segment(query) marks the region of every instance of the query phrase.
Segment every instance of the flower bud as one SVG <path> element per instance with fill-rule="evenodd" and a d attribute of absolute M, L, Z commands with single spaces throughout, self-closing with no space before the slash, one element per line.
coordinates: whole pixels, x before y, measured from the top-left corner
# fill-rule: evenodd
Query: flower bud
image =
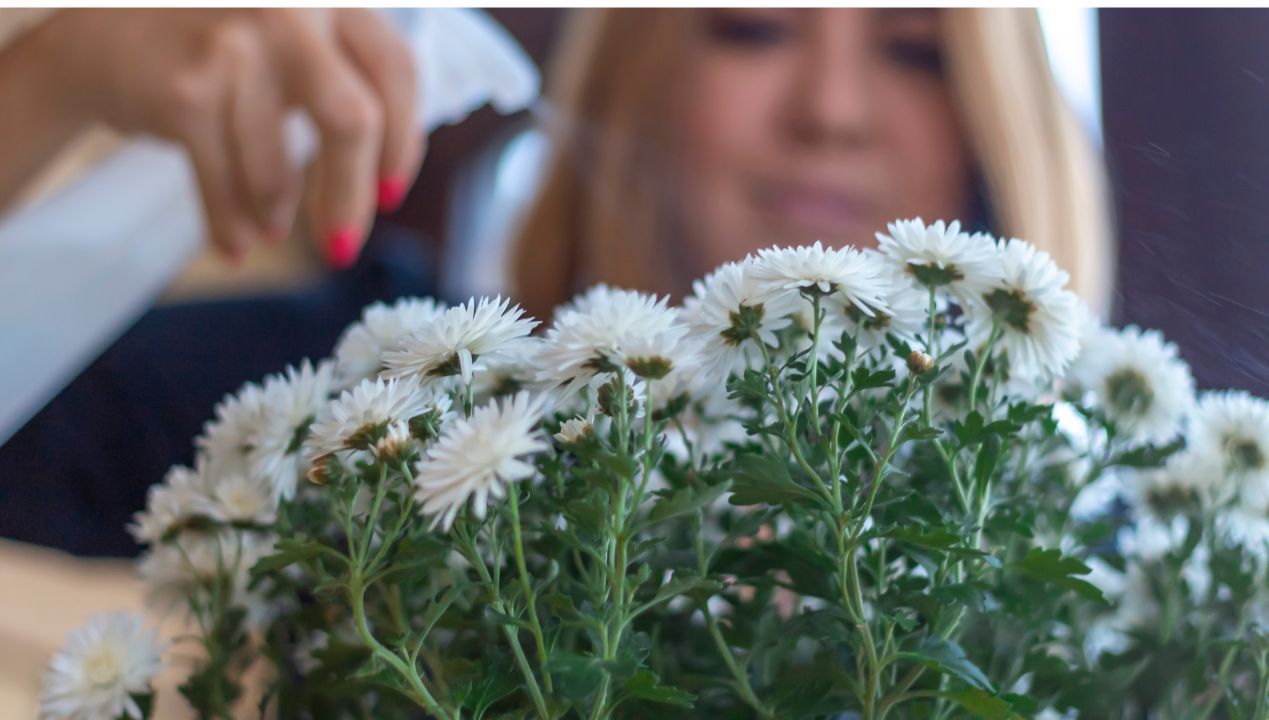
<path fill-rule="evenodd" d="M 921 375 L 931 371 L 934 367 L 934 360 L 927 354 L 919 350 L 914 350 L 909 355 L 907 359 L 907 366 L 910 372 L 914 375 Z"/>
<path fill-rule="evenodd" d="M 333 455 L 328 454 L 315 459 L 311 468 L 307 471 L 306 476 L 307 480 L 312 484 L 321 486 L 329 484 L 332 477 L 332 469 L 330 466 L 335 459 Z"/>

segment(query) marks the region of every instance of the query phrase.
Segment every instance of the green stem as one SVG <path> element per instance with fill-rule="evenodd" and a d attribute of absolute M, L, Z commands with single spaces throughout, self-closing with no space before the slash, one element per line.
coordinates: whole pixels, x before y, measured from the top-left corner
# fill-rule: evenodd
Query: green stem
<path fill-rule="evenodd" d="M 1217 675 L 1213 682 L 1215 687 L 1211 697 L 1205 704 L 1198 715 L 1196 720 L 1206 720 L 1220 703 L 1224 696 L 1223 690 L 1229 683 L 1228 675 L 1240 648 L 1237 644 L 1233 644 L 1226 652 L 1218 669 Z M 1251 619 L 1250 602 L 1247 602 L 1241 610 L 1238 624 L 1233 637 L 1240 638 L 1245 637 L 1247 628 Z M 1258 714 L 1252 716 L 1259 718 Z"/>
<path fill-rule="evenodd" d="M 813 320 L 812 343 L 811 351 L 808 360 L 809 365 L 810 389 L 809 387 L 812 420 L 814 429 L 814 437 L 818 437 L 820 433 L 818 370 L 818 351 L 820 342 L 821 316 L 820 297 L 817 292 L 812 298 Z"/>
<path fill-rule="evenodd" d="M 354 620 L 358 634 L 371 652 L 398 672 L 410 684 L 406 694 L 428 712 L 440 718 L 459 718 L 458 713 L 441 706 L 429 691 L 415 668 L 406 663 L 402 658 L 378 641 L 369 629 L 364 606 L 365 588 L 359 573 L 355 571 L 348 587 Z"/>
<path fill-rule="evenodd" d="M 547 668 L 548 657 L 543 634 L 536 609 L 536 600 L 526 565 L 519 508 L 518 493 L 515 488 L 511 488 L 509 493 L 509 507 L 513 532 L 514 554 L 522 590 L 526 599 L 527 611 L 543 677 L 546 692 L 553 692 L 552 678 Z"/>
<path fill-rule="evenodd" d="M 701 609 L 716 647 L 736 682 L 736 687 L 742 698 L 746 702 L 763 718 L 775 719 L 774 712 L 760 701 L 751 685 L 746 668 L 740 667 L 721 633 L 716 621 L 706 603 Z M 703 535 L 703 511 L 698 510 L 695 517 L 694 532 L 694 542 L 699 574 L 702 578 L 708 575 L 709 561 L 705 553 Z"/>
<path fill-rule="evenodd" d="M 806 459 L 803 453 L 794 427 L 790 420 L 783 394 L 779 381 L 779 373 L 772 363 L 769 353 L 764 343 L 757 342 L 763 356 L 766 374 L 772 385 L 772 395 L 775 399 L 775 407 L 781 426 L 784 431 L 783 438 L 800 468 L 816 481 L 821 492 L 829 502 L 833 502 L 833 491 L 819 473 Z M 833 482 L 837 482 L 834 477 Z"/>
<path fill-rule="evenodd" d="M 517 632 L 504 622 L 499 621 L 505 638 L 512 651 L 536 710 L 541 720 L 552 720 L 548 711 L 536 678 L 520 644 Z M 491 575 L 471 536 L 465 528 L 456 533 L 462 547 L 460 548 L 470 564 L 475 568 L 480 579 L 491 599 L 495 611 L 503 615 L 510 616 L 509 609 L 503 601 L 497 583 Z M 514 495 L 513 488 L 510 494 Z"/>
<path fill-rule="evenodd" d="M 977 358 L 971 379 L 968 398 L 969 402 L 968 407 L 971 411 L 976 409 L 978 392 L 981 381 L 982 373 L 1000 335 L 1001 329 L 999 321 L 994 321 L 987 341 L 981 350 Z"/>
<path fill-rule="evenodd" d="M 386 486 L 387 466 L 381 463 L 379 479 L 377 483 L 370 513 L 367 517 L 360 548 L 356 558 L 358 565 L 364 567 L 368 556 L 375 528 L 377 524 L 383 501 L 386 494 Z"/>
<path fill-rule="evenodd" d="M 737 689 L 742 699 L 756 711 L 760 717 L 773 720 L 775 716 L 773 711 L 761 702 L 754 691 L 747 675 L 747 671 L 739 666 L 723 636 L 716 620 L 706 604 L 701 608 L 705 616 L 710 634 L 722 658 L 729 669 L 735 680 Z"/>

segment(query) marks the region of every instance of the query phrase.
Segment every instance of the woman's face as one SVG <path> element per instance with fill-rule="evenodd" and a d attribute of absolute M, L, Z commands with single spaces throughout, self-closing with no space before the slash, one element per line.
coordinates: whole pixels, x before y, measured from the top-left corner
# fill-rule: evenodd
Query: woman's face
<path fill-rule="evenodd" d="M 873 234 L 895 218 L 956 219 L 965 213 L 971 198 L 971 158 L 943 78 L 940 12 L 931 9 L 721 9 L 704 11 L 696 55 L 686 71 L 683 132 L 677 145 L 682 181 L 680 201 L 697 273 L 772 244 L 805 244 L 820 240 L 834 246 L 874 244 Z"/>

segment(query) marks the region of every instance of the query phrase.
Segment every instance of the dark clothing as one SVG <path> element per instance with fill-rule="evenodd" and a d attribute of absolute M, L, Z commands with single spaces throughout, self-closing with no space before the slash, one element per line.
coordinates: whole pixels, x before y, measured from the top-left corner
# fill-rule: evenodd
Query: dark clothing
<path fill-rule="evenodd" d="M 194 437 L 213 414 L 214 405 L 247 381 L 255 381 L 306 358 L 315 360 L 329 356 L 341 331 L 358 317 L 365 304 L 410 295 L 429 295 L 434 287 L 429 258 L 416 238 L 377 232 L 356 267 L 306 291 L 243 299 L 170 305 L 151 310 L 7 442 L 0 451 L 0 536 L 58 548 L 81 555 L 130 556 L 140 551 L 124 528 L 134 513 L 144 508 L 147 487 L 161 481 L 170 465 L 192 463 Z"/>

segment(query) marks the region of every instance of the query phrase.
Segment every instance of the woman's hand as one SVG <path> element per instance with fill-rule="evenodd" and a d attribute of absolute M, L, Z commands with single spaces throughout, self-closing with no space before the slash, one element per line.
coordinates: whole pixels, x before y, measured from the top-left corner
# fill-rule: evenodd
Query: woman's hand
<path fill-rule="evenodd" d="M 232 259 L 240 259 L 254 241 L 281 239 L 290 233 L 301 196 L 301 177 L 285 156 L 284 120 L 290 108 L 302 108 L 313 118 L 322 138 L 314 165 L 308 213 L 330 263 L 342 269 L 355 260 L 377 207 L 388 211 L 399 205 L 422 160 L 425 139 L 415 126 L 416 85 L 412 59 L 403 41 L 382 17 L 366 9 L 320 9 L 106 10 L 62 10 L 35 32 L 54 94 L 66 111 L 88 121 L 100 120 L 124 132 L 149 133 L 181 143 L 193 159 L 213 243 Z"/>

